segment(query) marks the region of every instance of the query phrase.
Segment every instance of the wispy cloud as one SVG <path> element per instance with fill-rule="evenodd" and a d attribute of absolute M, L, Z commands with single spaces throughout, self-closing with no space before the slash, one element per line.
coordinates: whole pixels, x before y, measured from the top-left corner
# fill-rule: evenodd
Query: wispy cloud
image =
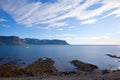
<path fill-rule="evenodd" d="M 5 28 L 10 28 L 10 25 L 4 24 L 0 25 Z"/>
<path fill-rule="evenodd" d="M 8 21 L 6 19 L 2 18 L 0 18 L 0 22 L 3 22 Z"/>
<path fill-rule="evenodd" d="M 80 23 L 82 24 L 91 24 L 96 22 L 98 20 L 94 19 L 90 19 L 92 20 L 87 20 Z"/>
<path fill-rule="evenodd" d="M 83 36 L 79 37 L 81 36 L 77 37 L 79 36 L 69 37 L 65 37 L 63 38 L 69 42 L 69 43 L 74 44 L 88 44 L 86 45 L 91 44 L 103 44 L 101 45 L 106 44 L 119 44 L 120 43 L 119 39 L 115 40 L 113 37 L 117 34 L 115 33 L 116 34 L 111 33 L 107 33 L 105 34 L 101 36 L 102 35 L 94 36 L 95 35 L 89 36 Z M 117 37 L 117 36 L 116 35 L 116 37 Z"/>
<path fill-rule="evenodd" d="M 52 23 L 48 26 L 53 27 L 57 27 L 69 25 L 65 22 L 55 22 L 57 23 Z"/>
<path fill-rule="evenodd" d="M 117 9 L 105 16 L 102 18 L 105 18 L 112 15 L 117 15 L 114 17 L 120 17 L 120 8 Z"/>
<path fill-rule="evenodd" d="M 59 31 L 63 31 L 65 29 L 61 28 L 56 29 Z"/>
<path fill-rule="evenodd" d="M 63 38 L 63 39 L 76 37 L 78 36 L 76 34 L 72 34 L 70 33 L 68 34 L 60 34 L 50 35 L 46 35 L 46 37 L 52 38 L 56 37 L 57 38 Z"/>
<path fill-rule="evenodd" d="M 61 26 L 65 26 L 69 24 L 69 22 L 65 21 L 65 19 L 70 18 L 75 18 L 77 20 L 82 21 L 82 24 L 88 24 L 93 23 L 99 20 L 97 20 L 97 19 L 101 15 L 107 11 L 112 10 L 110 9 L 115 9 L 115 10 L 107 14 L 107 17 L 114 14 L 116 18 L 117 17 L 120 17 L 120 0 L 84 0 L 57 0 L 57 2 L 53 3 L 43 3 L 39 1 L 35 2 L 37 1 L 30 2 L 30 0 L 10 0 L 0 0 L 0 4 L 2 9 L 12 16 L 17 23 L 22 25 L 29 26 L 43 24 L 47 24 L 49 26 L 54 26 L 52 27 Z M 92 6 L 99 3 L 102 5 L 97 8 L 92 10 L 91 8 L 90 10 L 88 9 Z M 80 3 L 84 1 L 84 3 Z M 98 17 L 96 18 L 94 17 Z M 94 20 L 91 20 L 92 19 Z"/>
<path fill-rule="evenodd" d="M 67 28 L 72 29 L 76 28 L 74 27 L 76 26 L 70 26 Z"/>

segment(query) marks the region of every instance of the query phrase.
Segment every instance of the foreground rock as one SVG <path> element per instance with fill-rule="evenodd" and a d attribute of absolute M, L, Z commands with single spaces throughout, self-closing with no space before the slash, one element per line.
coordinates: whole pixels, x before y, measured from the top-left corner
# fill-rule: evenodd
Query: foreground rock
<path fill-rule="evenodd" d="M 63 75 L 56 75 L 58 76 L 54 75 L 46 75 L 34 77 L 28 77 L 14 78 L 0 78 L 0 80 L 120 80 L 120 71 L 119 70 L 111 71 L 110 73 L 106 74 L 103 75 L 103 73 L 102 75 L 100 70 L 96 70 L 98 71 L 86 72 L 86 74 L 84 75 L 80 75 L 72 73 L 71 73 L 67 75 L 61 74 Z"/>
<path fill-rule="evenodd" d="M 24 76 L 26 72 L 25 69 L 22 68 L 18 66 L 13 66 L 13 65 L 9 63 L 5 63 L 7 64 L 0 65 L 0 77 L 20 77 Z"/>
<path fill-rule="evenodd" d="M 17 64 L 17 60 L 8 62 L 9 63 L 1 64 L 0 67 L 0 77 L 19 77 L 32 76 L 36 76 L 46 74 L 51 74 L 49 75 L 55 74 L 59 73 L 58 72 L 56 68 L 54 67 L 54 63 L 55 63 L 52 59 L 48 58 L 44 59 L 44 60 L 41 58 L 39 59 L 33 63 L 29 65 L 24 68 L 21 67 L 16 65 Z"/>
<path fill-rule="evenodd" d="M 85 71 L 94 71 L 92 70 L 97 69 L 99 68 L 95 65 L 87 63 L 81 62 L 83 61 L 76 60 L 72 60 L 71 63 L 72 64 L 77 67 L 78 70 Z"/>
<path fill-rule="evenodd" d="M 45 73 L 52 74 L 57 74 L 58 71 L 57 70 L 54 66 L 54 62 L 55 63 L 52 59 L 48 58 L 47 58 L 44 60 L 41 58 L 39 59 L 35 62 L 32 64 L 28 65 L 25 69 L 27 72 L 28 73 L 33 76 L 40 75 Z"/>
<path fill-rule="evenodd" d="M 0 62 L 2 62 L 4 58 L 0 58 Z"/>
<path fill-rule="evenodd" d="M 20 68 L 22 67 L 11 65 L 14 64 L 10 62 L 2 65 L 0 65 L 0 80 L 120 80 L 120 70 L 102 70 L 98 69 L 98 67 L 92 64 L 82 62 L 78 60 L 74 60 L 70 62 L 79 69 L 78 71 L 64 72 L 58 72 L 56 68 L 54 67 L 54 63 L 55 63 L 52 59 L 48 58 L 44 59 L 41 58 L 31 64 L 25 67 L 26 68 Z M 51 75 L 53 74 L 58 74 L 56 75 Z M 11 78 L 6 78 L 6 77 L 10 77 Z M 15 60 L 18 61 L 20 60 Z"/>

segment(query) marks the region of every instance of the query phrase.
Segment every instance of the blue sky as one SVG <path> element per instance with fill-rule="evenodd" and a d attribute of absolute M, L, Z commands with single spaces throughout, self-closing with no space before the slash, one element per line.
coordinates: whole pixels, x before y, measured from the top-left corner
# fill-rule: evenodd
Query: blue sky
<path fill-rule="evenodd" d="M 94 45 L 98 44 L 103 45 L 103 44 L 112 45 L 120 45 L 120 0 L 0 0 L 0 35 L 9 36 L 20 36 L 18 37 L 23 38 L 30 37 L 28 38 L 48 39 L 59 39 L 66 40 L 68 43 L 73 44 L 85 44 L 89 45 L 90 44 Z"/>

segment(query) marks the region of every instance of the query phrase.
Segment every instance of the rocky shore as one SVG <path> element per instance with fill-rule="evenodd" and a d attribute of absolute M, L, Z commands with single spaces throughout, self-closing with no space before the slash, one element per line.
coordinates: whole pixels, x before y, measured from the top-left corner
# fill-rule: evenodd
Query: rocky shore
<path fill-rule="evenodd" d="M 56 69 L 54 65 L 55 63 L 56 62 L 49 58 L 44 59 L 40 58 L 38 60 L 30 64 L 25 67 L 24 68 L 16 65 L 11 64 L 13 63 L 8 62 L 4 64 L 1 64 L 0 67 L 0 80 L 120 80 L 120 70 L 101 70 L 95 65 L 88 63 L 83 62 L 78 60 L 74 60 L 70 61 L 72 65 L 73 64 L 76 68 L 78 70 L 74 71 L 64 72 L 60 72 Z M 1 60 L 2 62 L 2 57 Z"/>

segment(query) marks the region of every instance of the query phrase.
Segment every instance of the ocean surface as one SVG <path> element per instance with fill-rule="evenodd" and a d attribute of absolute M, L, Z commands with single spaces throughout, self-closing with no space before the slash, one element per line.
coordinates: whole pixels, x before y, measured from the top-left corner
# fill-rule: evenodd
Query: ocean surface
<path fill-rule="evenodd" d="M 84 62 L 93 64 L 97 65 L 100 69 L 115 69 L 120 68 L 120 59 L 111 58 L 108 56 L 106 56 L 106 54 L 110 54 L 120 56 L 120 46 L 96 46 L 88 45 L 90 46 L 84 45 L 31 45 L 27 46 L 0 46 L 0 59 L 1 57 L 5 58 L 2 63 L 1 61 L 0 64 L 1 64 L 8 61 L 7 57 L 8 58 L 10 58 L 13 60 L 18 60 L 16 59 L 22 60 L 19 63 L 19 64 L 25 62 L 26 64 L 30 64 L 37 60 L 39 58 L 43 58 L 43 59 L 47 57 L 51 58 L 55 61 L 55 65 L 58 70 L 61 71 L 70 71 L 74 70 L 75 67 L 72 65 L 70 63 L 71 60 L 75 60 L 76 59 Z M 25 66 L 25 64 L 21 64 L 21 66 Z"/>

